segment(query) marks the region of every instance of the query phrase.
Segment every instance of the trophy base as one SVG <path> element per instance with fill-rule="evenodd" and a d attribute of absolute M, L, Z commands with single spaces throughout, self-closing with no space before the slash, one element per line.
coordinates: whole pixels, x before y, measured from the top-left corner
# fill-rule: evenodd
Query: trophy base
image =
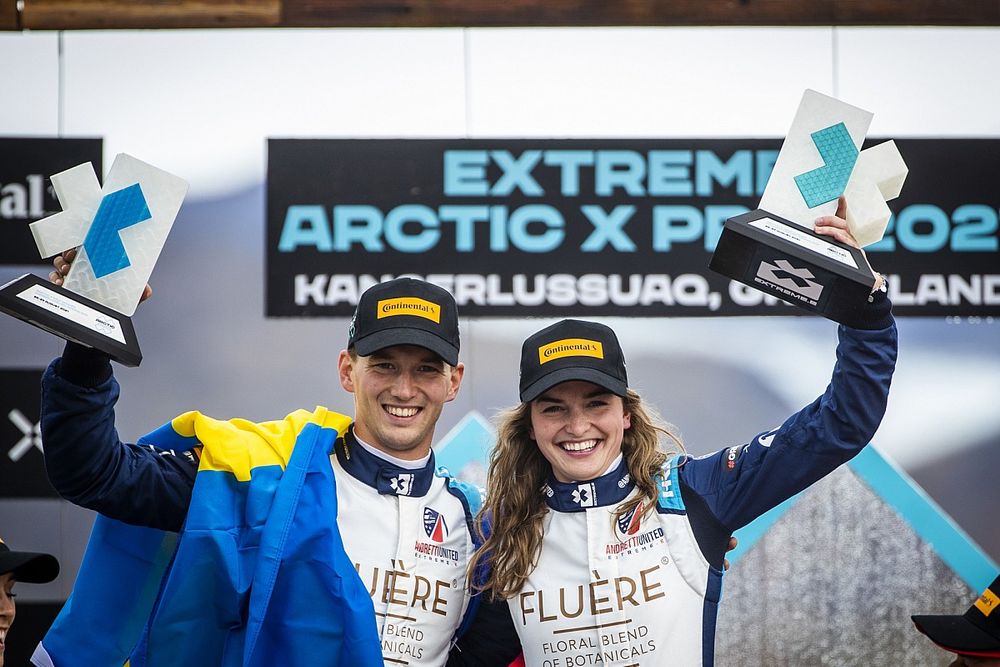
<path fill-rule="evenodd" d="M 832 320 L 849 326 L 859 321 L 876 280 L 861 250 L 833 240 L 814 231 L 761 209 L 727 219 L 709 266 L 714 271 Z"/>
<path fill-rule="evenodd" d="M 142 357 L 131 319 L 105 306 L 34 275 L 26 274 L 0 287 L 0 312 L 4 312 L 65 339 L 105 352 L 114 360 L 131 368 L 140 364 Z"/>

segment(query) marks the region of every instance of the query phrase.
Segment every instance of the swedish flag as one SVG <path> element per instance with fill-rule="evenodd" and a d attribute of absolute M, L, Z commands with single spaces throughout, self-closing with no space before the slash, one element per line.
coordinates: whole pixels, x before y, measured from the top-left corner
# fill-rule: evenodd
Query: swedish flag
<path fill-rule="evenodd" d="M 170 533 L 128 526 L 99 516 L 73 593 L 33 658 L 37 665 L 107 667 L 154 667 L 185 664 L 232 666 L 285 665 L 383 665 L 372 602 L 345 551 L 336 523 L 337 509 L 335 481 L 329 460 L 334 444 L 350 425 L 350 418 L 319 408 L 313 412 L 297 411 L 281 421 L 258 424 L 243 420 L 217 421 L 195 412 L 186 413 L 142 439 L 163 449 L 187 450 L 202 445 L 201 460 L 184 529 L 174 547 Z"/>

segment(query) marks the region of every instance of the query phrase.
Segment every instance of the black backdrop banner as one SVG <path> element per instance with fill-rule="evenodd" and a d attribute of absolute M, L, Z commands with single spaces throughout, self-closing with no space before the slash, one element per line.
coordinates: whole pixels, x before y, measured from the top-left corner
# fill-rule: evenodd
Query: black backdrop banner
<path fill-rule="evenodd" d="M 39 388 L 43 370 L 5 369 L 0 371 L 0 498 L 59 497 L 49 482 L 45 470 L 39 424 L 41 399 Z"/>
<path fill-rule="evenodd" d="M 755 209 L 782 142 L 778 139 L 486 140 L 369 140 L 269 139 L 268 146 L 266 269 L 266 315 L 271 316 L 350 316 L 361 292 L 376 282 L 401 275 L 421 276 L 452 291 L 464 316 L 687 316 L 797 314 L 801 311 L 710 271 L 707 266 L 726 218 Z M 902 196 L 888 203 L 894 214 L 884 239 L 866 249 L 875 269 L 886 274 L 897 315 L 987 317 L 1000 316 L 1000 260 L 998 227 L 1000 139 L 908 139 L 895 141 L 910 170 Z"/>
<path fill-rule="evenodd" d="M 53 192 L 49 178 L 53 175 L 82 163 L 92 162 L 99 179 L 103 178 L 102 161 L 102 138 L 6 138 L 0 137 L 0 264 L 13 265 L 35 265 L 47 263 L 39 254 L 29 228 L 30 223 L 58 212 L 62 210 Z"/>

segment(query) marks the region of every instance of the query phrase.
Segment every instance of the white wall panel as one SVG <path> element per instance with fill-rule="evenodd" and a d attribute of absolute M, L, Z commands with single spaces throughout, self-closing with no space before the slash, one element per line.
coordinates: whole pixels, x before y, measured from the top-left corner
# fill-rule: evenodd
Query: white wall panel
<path fill-rule="evenodd" d="M 839 94 L 843 99 L 876 113 L 870 133 L 877 136 L 952 137 L 1000 136 L 1000 76 L 1000 28 L 959 29 L 904 27 L 900 28 L 862 28 L 838 29 L 839 59 Z"/>
<path fill-rule="evenodd" d="M 771 29 L 675 28 L 630 28 L 621 29 L 507 30 L 473 30 L 469 39 L 470 131 L 474 136 L 585 136 L 589 137 L 782 136 L 787 130 L 803 90 L 810 87 L 829 94 L 833 83 L 831 32 L 829 28 Z"/>
<path fill-rule="evenodd" d="M 58 132 L 58 37 L 56 33 L 13 33 L 0 33 L 0 135 L 11 136 L 23 135 L 40 136 L 56 136 Z"/>
<path fill-rule="evenodd" d="M 105 135 L 106 158 L 125 151 L 192 181 L 191 197 L 263 181 L 265 169 L 265 136 L 439 136 L 460 134 L 464 127 L 462 39 L 460 30 L 228 30 L 224 31 L 116 32 L 71 33 L 66 35 L 66 130 L 72 133 Z"/>

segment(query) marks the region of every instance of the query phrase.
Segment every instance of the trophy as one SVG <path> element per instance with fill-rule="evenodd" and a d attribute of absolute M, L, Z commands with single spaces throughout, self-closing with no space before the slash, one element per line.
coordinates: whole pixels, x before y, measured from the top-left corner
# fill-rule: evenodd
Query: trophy
<path fill-rule="evenodd" d="M 30 227 L 41 256 L 47 258 L 73 248 L 79 249 L 62 287 L 32 274 L 22 276 L 0 287 L 0 310 L 66 339 L 103 351 L 125 366 L 138 366 L 142 357 L 131 318 L 188 189 L 186 181 L 125 154 L 118 154 L 101 189 L 91 162 L 82 164 L 51 176 L 51 182 L 63 211 L 32 223 Z"/>
<path fill-rule="evenodd" d="M 789 132 L 784 141 L 757 210 L 727 220 L 710 263 L 710 269 L 837 322 L 850 323 L 866 302 L 877 280 L 861 250 L 813 232 L 813 222 L 817 217 L 836 214 L 838 196 L 846 195 L 848 228 L 862 247 L 881 240 L 891 215 L 886 202 L 898 196 L 908 171 L 893 140 L 860 151 L 873 114 L 811 90 L 806 89 Z"/>

